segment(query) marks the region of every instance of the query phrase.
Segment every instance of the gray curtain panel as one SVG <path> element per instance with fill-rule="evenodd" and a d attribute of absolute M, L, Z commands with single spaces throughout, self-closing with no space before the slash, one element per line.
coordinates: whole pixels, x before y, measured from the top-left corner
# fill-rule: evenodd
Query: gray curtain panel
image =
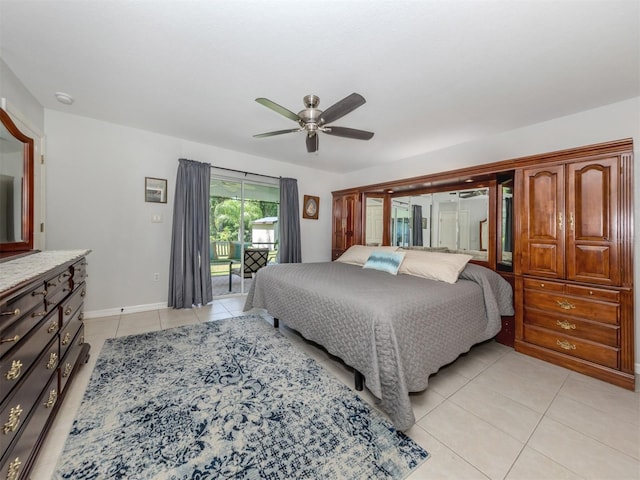
<path fill-rule="evenodd" d="M 210 266 L 209 212 L 210 178 L 210 165 L 185 159 L 179 159 L 175 193 L 170 264 L 169 281 L 169 295 L 168 306 L 176 308 L 190 308 L 194 305 L 205 305 L 213 300 Z"/>
<path fill-rule="evenodd" d="M 299 200 L 297 183 L 297 179 L 291 178 L 280 178 L 280 230 L 279 259 L 279 263 L 301 263 L 301 258 L 300 220 L 299 217 Z"/>
<path fill-rule="evenodd" d="M 412 243 L 413 246 L 423 246 L 422 211 L 422 205 L 412 205 Z"/>

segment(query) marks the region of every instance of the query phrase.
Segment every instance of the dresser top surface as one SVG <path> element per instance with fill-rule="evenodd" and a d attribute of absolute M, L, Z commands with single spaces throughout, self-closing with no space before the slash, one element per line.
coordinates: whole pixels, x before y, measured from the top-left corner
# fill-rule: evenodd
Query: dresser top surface
<path fill-rule="evenodd" d="M 10 289 L 39 276 L 67 262 L 84 257 L 92 251 L 90 250 L 51 250 L 36 253 L 5 262 L 0 263 L 0 295 Z"/>

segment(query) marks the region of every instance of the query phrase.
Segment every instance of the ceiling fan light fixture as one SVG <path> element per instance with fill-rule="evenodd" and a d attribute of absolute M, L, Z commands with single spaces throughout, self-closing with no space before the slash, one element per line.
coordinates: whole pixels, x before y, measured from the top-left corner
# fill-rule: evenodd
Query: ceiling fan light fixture
<path fill-rule="evenodd" d="M 368 140 L 375 136 L 373 132 L 343 127 L 329 126 L 328 124 L 340 118 L 354 110 L 366 102 L 362 96 L 357 93 L 353 93 L 323 111 L 317 108 L 320 101 L 319 96 L 309 94 L 302 98 L 306 108 L 297 113 L 291 111 L 266 98 L 255 98 L 256 102 L 298 123 L 300 129 L 292 129 L 275 131 L 254 135 L 255 138 L 262 138 L 299 131 L 304 131 L 307 137 L 306 144 L 308 153 L 318 152 L 318 132 L 321 131 L 327 134 L 340 137 L 363 140 Z"/>

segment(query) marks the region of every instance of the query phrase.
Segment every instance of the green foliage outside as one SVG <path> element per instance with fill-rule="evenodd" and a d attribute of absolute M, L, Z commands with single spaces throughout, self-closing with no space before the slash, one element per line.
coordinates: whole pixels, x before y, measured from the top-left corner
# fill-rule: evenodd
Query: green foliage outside
<path fill-rule="evenodd" d="M 241 201 L 236 199 L 212 196 L 210 199 L 210 236 L 212 241 L 238 241 L 240 232 Z M 250 242 L 252 237 L 251 226 L 253 221 L 265 217 L 278 216 L 278 204 L 273 202 L 258 201 L 252 200 L 245 200 L 244 205 L 244 223 L 245 227 L 244 236 L 244 241 Z"/>

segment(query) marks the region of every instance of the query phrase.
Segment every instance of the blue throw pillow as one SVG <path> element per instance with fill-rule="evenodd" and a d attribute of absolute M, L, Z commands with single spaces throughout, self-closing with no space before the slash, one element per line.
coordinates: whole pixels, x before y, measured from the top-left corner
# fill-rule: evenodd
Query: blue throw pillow
<path fill-rule="evenodd" d="M 404 252 L 373 251 L 366 262 L 362 267 L 365 268 L 373 269 L 396 275 L 406 253 Z"/>

